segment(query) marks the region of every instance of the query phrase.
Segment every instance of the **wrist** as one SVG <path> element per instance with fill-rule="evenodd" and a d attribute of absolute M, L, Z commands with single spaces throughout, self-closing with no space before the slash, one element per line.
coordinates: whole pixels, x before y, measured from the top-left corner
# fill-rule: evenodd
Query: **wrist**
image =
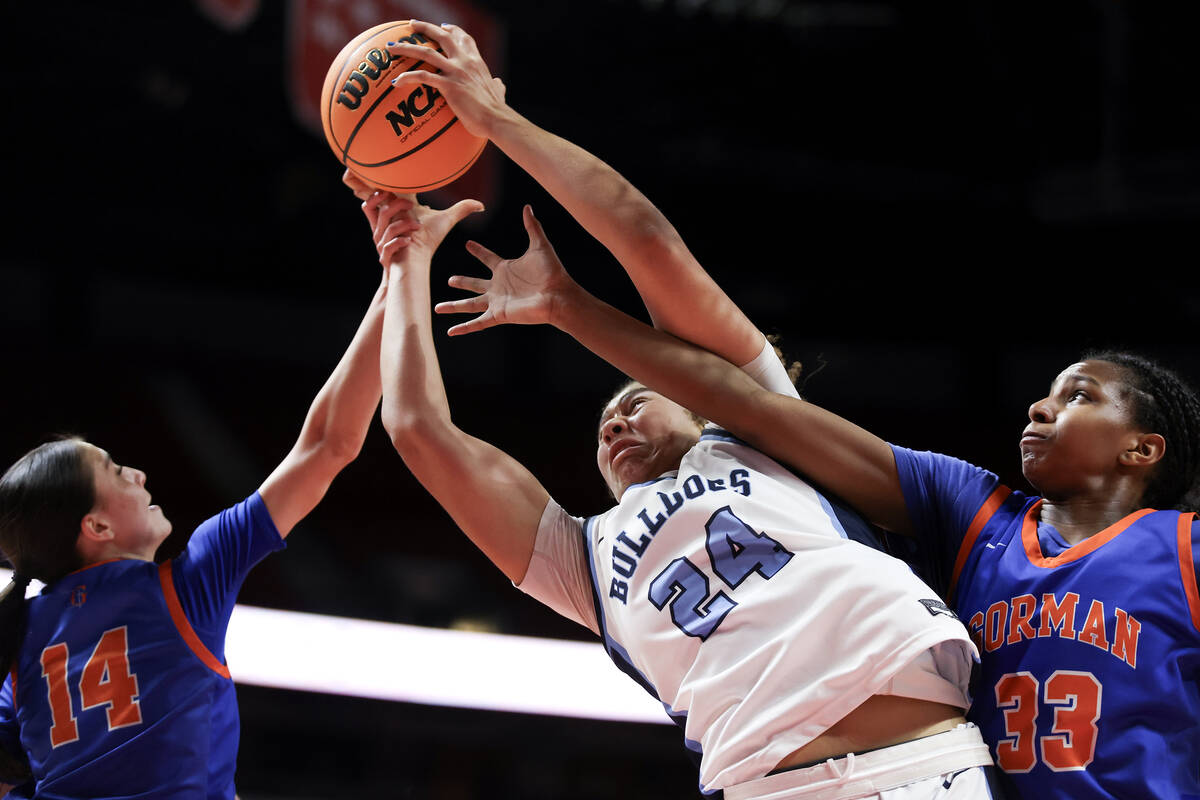
<path fill-rule="evenodd" d="M 385 283 L 391 283 L 416 280 L 421 281 L 427 281 L 430 273 L 429 260 L 420 258 L 411 258 L 412 253 L 406 252 L 390 263 L 385 269 Z"/>
<path fill-rule="evenodd" d="M 564 276 L 560 285 L 553 290 L 546 323 L 569 334 L 571 324 L 577 317 L 576 312 L 587 300 L 590 296 L 581 286 L 568 276 Z"/>
<path fill-rule="evenodd" d="M 495 108 L 485 121 L 486 137 L 503 150 L 506 143 L 512 141 L 525 130 L 532 126 L 530 122 L 508 105 L 503 103 Z"/>

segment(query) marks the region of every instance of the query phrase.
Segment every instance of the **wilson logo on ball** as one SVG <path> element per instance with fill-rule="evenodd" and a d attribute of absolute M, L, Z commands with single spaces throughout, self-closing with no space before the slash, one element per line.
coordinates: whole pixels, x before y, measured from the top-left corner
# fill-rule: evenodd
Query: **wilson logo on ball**
<path fill-rule="evenodd" d="M 357 109 L 366 95 L 372 83 L 378 80 L 393 61 L 390 53 L 385 50 L 373 49 L 366 54 L 366 60 L 359 64 L 355 71 L 351 72 L 337 98 L 337 102 L 352 110 Z"/>
<path fill-rule="evenodd" d="M 400 193 L 426 191 L 443 186 L 463 174 L 479 158 L 487 140 L 468 133 L 440 92 L 425 83 L 412 88 L 392 86 L 391 80 L 398 75 L 416 70 L 437 71 L 424 60 L 395 55 L 388 50 L 387 43 L 401 41 L 438 50 L 437 42 L 414 32 L 408 22 L 389 22 L 366 30 L 348 43 L 330 65 L 323 88 L 320 112 L 326 140 L 339 160 L 353 173 L 372 186 Z"/>

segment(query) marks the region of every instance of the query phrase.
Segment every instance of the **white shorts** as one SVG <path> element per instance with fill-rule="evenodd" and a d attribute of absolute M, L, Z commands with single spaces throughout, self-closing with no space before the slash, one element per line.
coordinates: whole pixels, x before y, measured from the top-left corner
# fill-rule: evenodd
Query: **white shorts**
<path fill-rule="evenodd" d="M 966 723 L 946 732 L 860 754 L 850 754 L 806 768 L 786 770 L 724 789 L 724 800 L 970 800 L 998 798 L 988 778 L 993 763 L 989 750 L 975 725 Z"/>

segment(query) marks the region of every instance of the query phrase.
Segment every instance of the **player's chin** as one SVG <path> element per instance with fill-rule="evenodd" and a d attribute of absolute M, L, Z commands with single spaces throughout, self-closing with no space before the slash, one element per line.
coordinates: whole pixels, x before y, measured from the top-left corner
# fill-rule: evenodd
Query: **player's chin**
<path fill-rule="evenodd" d="M 620 475 L 609 481 L 609 488 L 615 498 L 619 501 L 628 488 L 642 482 L 636 476 Z"/>
<path fill-rule="evenodd" d="M 614 482 L 620 485 L 622 491 L 632 486 L 646 482 L 657 476 L 649 463 L 639 458 L 629 457 L 615 471 Z"/>
<path fill-rule="evenodd" d="M 1035 477 L 1039 471 L 1038 466 L 1034 457 L 1027 453 L 1022 453 L 1022 458 L 1021 467 L 1022 473 L 1025 479 L 1032 484 L 1036 485 Z"/>
<path fill-rule="evenodd" d="M 1022 453 L 1022 474 L 1028 483 L 1041 494 L 1045 494 L 1045 486 L 1054 483 L 1055 469 L 1046 459 L 1038 454 Z"/>

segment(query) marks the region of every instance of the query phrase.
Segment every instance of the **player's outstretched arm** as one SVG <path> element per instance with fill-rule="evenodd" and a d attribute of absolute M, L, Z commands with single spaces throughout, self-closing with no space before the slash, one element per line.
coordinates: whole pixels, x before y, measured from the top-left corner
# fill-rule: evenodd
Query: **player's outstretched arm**
<path fill-rule="evenodd" d="M 318 504 L 339 472 L 358 456 L 380 400 L 379 351 L 385 310 L 386 282 L 381 281 L 349 346 L 310 406 L 296 443 L 258 490 L 280 534 L 284 536 Z"/>
<path fill-rule="evenodd" d="M 298 439 L 289 453 L 262 485 L 260 493 L 280 533 L 284 536 L 317 505 L 341 470 L 358 456 L 381 398 L 379 367 L 388 275 L 384 271 L 378 288 L 347 350 L 311 404 Z M 347 171 L 342 180 L 361 201 L 378 245 L 385 232 L 379 208 L 385 197 Z M 406 216 L 387 230 L 389 254 L 407 245 L 410 235 L 419 226 Z M 393 214 L 414 207 L 416 198 L 388 196 Z"/>
<path fill-rule="evenodd" d="M 426 83 L 443 94 L 459 118 L 473 134 L 486 137 L 541 184 L 583 227 L 612 253 L 629 274 L 656 326 L 740 365 L 751 361 L 762 349 L 764 337 L 693 256 L 674 227 L 646 197 L 612 167 L 580 147 L 533 124 L 506 104 L 504 86 L 492 76 L 469 33 L 454 25 L 437 26 L 414 20 L 413 29 L 440 44 L 444 56 L 419 45 L 401 44 L 393 46 L 394 53 L 422 59 L 441 71 L 435 76 L 423 70 L 404 74 L 399 83 Z"/>
<path fill-rule="evenodd" d="M 483 278 L 455 275 L 449 279 L 449 286 L 473 292 L 472 296 L 436 304 L 435 312 L 441 314 L 475 314 L 473 318 L 455 325 L 447 332 L 452 336 L 475 332 L 501 324 L 533 325 L 550 323 L 555 314 L 555 301 L 561 297 L 570 297 L 577 288 L 573 280 L 563 267 L 530 206 L 526 205 L 523 210 L 523 221 L 529 240 L 527 251 L 517 259 L 504 259 L 475 241 L 467 242 L 467 249 L 488 269 L 489 277 Z"/>
<path fill-rule="evenodd" d="M 387 306 L 380 365 L 383 382 L 382 420 L 396 449 L 411 472 L 483 553 L 515 583 L 523 580 L 533 549 L 539 524 L 550 496 L 537 479 L 515 459 L 493 446 L 459 429 L 452 419 L 431 330 L 430 266 L 433 254 L 449 229 L 463 217 L 482 208 L 476 201 L 464 201 L 442 212 L 418 206 L 412 211 L 421 226 L 399 250 L 390 249 L 391 235 L 386 226 L 376 243 L 388 275 Z M 403 214 L 387 225 L 403 224 Z"/>
<path fill-rule="evenodd" d="M 498 324 L 551 324 L 577 339 L 581 344 L 629 376 L 736 434 L 753 446 L 795 468 L 846 500 L 877 525 L 901 533 L 909 533 L 910 524 L 892 451 L 887 443 L 843 418 L 796 398 L 770 392 L 724 358 L 646 325 L 589 294 L 567 274 L 532 212 L 526 207 L 525 222 L 531 246 L 519 259 L 505 259 L 474 242 L 468 246 L 490 272 L 489 278 L 452 278 L 451 284 L 475 294 L 470 297 L 437 305 L 438 313 L 463 313 L 476 315 L 451 329 L 451 333 L 468 333 Z"/>

